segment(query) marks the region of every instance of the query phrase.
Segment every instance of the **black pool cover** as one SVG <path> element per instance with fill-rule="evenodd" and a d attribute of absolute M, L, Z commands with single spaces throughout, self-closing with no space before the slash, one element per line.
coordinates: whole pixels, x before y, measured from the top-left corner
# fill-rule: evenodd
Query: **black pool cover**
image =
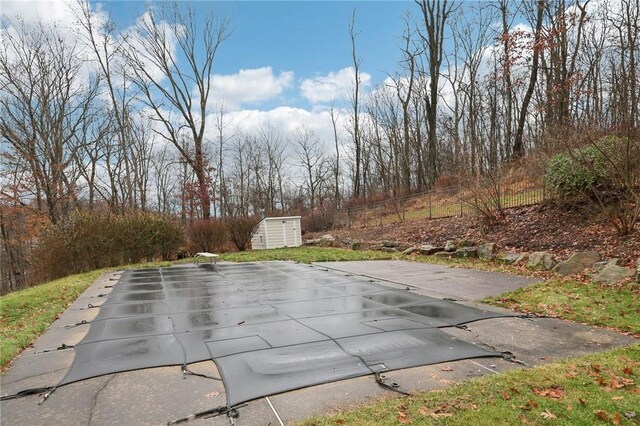
<path fill-rule="evenodd" d="M 256 398 L 312 385 L 391 370 L 469 358 L 500 355 L 495 352 L 455 339 L 438 329 L 505 315 L 416 294 L 408 290 L 394 289 L 363 277 L 347 275 L 312 266 L 281 262 L 189 266 L 125 271 L 104 303 L 84 339 L 75 346 L 75 360 L 60 385 L 106 374 L 160 366 L 181 365 L 212 359 L 217 364 L 226 388 L 228 405 L 233 406 Z"/>

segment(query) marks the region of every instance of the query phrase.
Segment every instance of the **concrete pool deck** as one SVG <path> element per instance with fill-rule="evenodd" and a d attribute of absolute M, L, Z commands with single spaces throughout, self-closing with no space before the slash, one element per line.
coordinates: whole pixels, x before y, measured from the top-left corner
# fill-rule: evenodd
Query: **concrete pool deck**
<path fill-rule="evenodd" d="M 42 406 L 37 404 L 43 397 L 36 395 L 2 402 L 0 406 L 2 424 L 161 424 L 226 404 L 223 382 L 193 375 L 183 375 L 179 365 L 112 374 L 85 380 L 59 387 Z M 494 318 L 467 324 L 466 329 L 452 328 L 445 331 L 461 340 L 493 346 L 500 351 L 508 351 L 529 365 L 537 365 L 563 358 L 588 354 L 634 343 L 637 339 L 606 330 L 549 318 Z M 527 285 L 533 281 L 507 275 L 402 261 L 324 262 L 315 265 L 351 274 L 371 277 L 392 288 L 415 287 L 418 293 L 434 297 L 461 299 L 463 304 L 475 305 L 475 300 Z M 99 309 L 86 307 L 104 302 L 99 295 L 108 293 L 120 275 L 114 272 L 100 278 L 27 350 L 18 357 L 1 378 L 2 396 L 30 388 L 55 385 L 66 374 L 74 359 L 73 349 L 42 352 L 62 345 L 74 345 L 84 337 L 90 326 L 85 324 L 68 327 L 94 318 Z M 399 395 L 377 385 L 371 375 L 310 387 L 254 400 L 238 410 L 240 415 L 234 423 L 250 425 L 285 424 L 384 397 Z M 498 358 L 480 358 L 445 363 L 448 371 L 443 371 L 441 364 L 398 370 L 386 373 L 390 381 L 398 382 L 401 390 L 410 393 L 439 388 L 477 376 L 492 374 L 523 366 Z M 215 364 L 210 361 L 189 365 L 191 371 L 219 378 Z M 205 420 L 210 424 L 230 424 L 225 415 Z"/>

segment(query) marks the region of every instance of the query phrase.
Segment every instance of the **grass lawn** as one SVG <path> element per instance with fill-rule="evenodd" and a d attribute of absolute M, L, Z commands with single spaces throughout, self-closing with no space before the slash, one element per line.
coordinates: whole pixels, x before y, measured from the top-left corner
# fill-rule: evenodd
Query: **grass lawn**
<path fill-rule="evenodd" d="M 238 262 L 268 261 L 273 260 L 287 260 L 296 261 L 302 263 L 337 261 L 371 260 L 378 259 L 390 259 L 402 256 L 398 253 L 386 253 L 378 251 L 362 250 L 349 250 L 334 248 L 308 247 L 300 247 L 296 248 L 286 248 L 238 252 L 222 254 L 221 259 L 229 261 Z"/>
<path fill-rule="evenodd" d="M 114 267 L 66 277 L 0 297 L 0 364 L 3 370 L 14 357 L 27 347 L 71 304 L 99 277 L 106 272 L 112 270 L 123 269 Z M 127 268 L 160 266 L 169 265 L 168 262 L 127 266 Z"/>
<path fill-rule="evenodd" d="M 487 298 L 483 302 L 518 311 L 566 319 L 598 326 L 603 326 L 617 329 L 640 337 L 640 308 L 638 304 L 640 293 L 640 287 L 633 287 L 626 285 L 611 286 L 591 284 L 568 278 L 553 278 L 537 284 L 503 294 L 497 297 Z"/>
<path fill-rule="evenodd" d="M 559 425 L 638 424 L 640 415 L 640 344 L 631 347 L 524 370 L 514 370 L 498 375 L 485 376 L 442 390 L 422 393 L 416 396 L 388 399 L 350 411 L 304 421 L 301 425 L 382 425 L 403 424 L 426 425 Z"/>

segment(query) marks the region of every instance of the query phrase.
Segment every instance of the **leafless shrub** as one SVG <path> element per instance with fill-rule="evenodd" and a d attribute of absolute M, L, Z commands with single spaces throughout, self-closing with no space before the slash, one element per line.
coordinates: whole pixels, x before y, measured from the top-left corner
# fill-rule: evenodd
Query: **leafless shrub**
<path fill-rule="evenodd" d="M 229 239 L 231 243 L 235 246 L 238 251 L 245 251 L 249 246 L 254 230 L 260 219 L 256 216 L 241 216 L 239 217 L 234 217 L 228 218 L 225 222 Z"/>
<path fill-rule="evenodd" d="M 195 252 L 214 252 L 219 251 L 223 248 L 227 241 L 227 228 L 224 223 L 216 219 L 204 219 L 193 222 L 188 228 L 187 231 L 190 251 Z"/>
<path fill-rule="evenodd" d="M 463 189 L 458 195 L 461 202 L 471 207 L 475 213 L 479 215 L 487 226 L 493 226 L 503 222 L 506 216 L 503 201 L 503 195 L 499 171 L 494 170 L 478 177 L 467 179 L 461 185 Z"/>
<path fill-rule="evenodd" d="M 73 274 L 106 267 L 162 259 L 167 260 L 175 257 L 184 240 L 184 230 L 179 222 L 170 218 L 150 213 L 136 213 L 125 216 L 119 216 L 109 213 L 79 213 L 68 217 L 44 231 L 39 238 L 33 254 L 33 267 L 37 282 L 41 282 Z"/>

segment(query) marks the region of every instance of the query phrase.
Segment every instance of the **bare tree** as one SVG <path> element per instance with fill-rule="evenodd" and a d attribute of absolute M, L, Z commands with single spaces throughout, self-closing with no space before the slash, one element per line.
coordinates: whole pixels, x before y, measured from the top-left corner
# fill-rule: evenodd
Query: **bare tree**
<path fill-rule="evenodd" d="M 279 131 L 274 128 L 269 126 L 260 128 L 258 134 L 259 149 L 257 151 L 257 161 L 262 162 L 263 175 L 260 177 L 263 183 L 264 195 L 263 207 L 266 211 L 271 212 L 282 211 L 283 207 L 283 184 L 285 161 L 285 146 L 282 135 Z"/>
<path fill-rule="evenodd" d="M 293 136 L 294 142 L 296 146 L 296 152 L 300 165 L 303 169 L 304 173 L 304 183 L 309 201 L 309 207 L 312 212 L 316 206 L 317 195 L 322 185 L 325 184 L 330 172 L 329 164 L 324 154 L 320 141 L 313 131 L 306 127 L 299 127 L 294 131 Z"/>
<path fill-rule="evenodd" d="M 529 82 L 520 109 L 518 117 L 516 132 L 514 140 L 512 155 L 513 158 L 520 158 L 524 156 L 525 152 L 523 141 L 524 127 L 529 109 L 529 105 L 535 88 L 538 75 L 540 52 L 543 47 L 542 38 L 542 28 L 545 5 L 545 0 L 537 0 L 536 5 L 537 9 L 535 23 L 534 38 L 532 48 L 532 58 Z"/>
<path fill-rule="evenodd" d="M 81 144 L 81 148 L 75 157 L 80 175 L 86 180 L 88 195 L 88 206 L 90 210 L 93 210 L 98 200 L 98 197 L 105 201 L 109 201 L 108 193 L 101 188 L 99 173 L 102 163 L 105 157 L 104 147 L 111 128 L 111 116 L 105 112 L 99 112 L 93 116 L 85 118 L 82 123 L 82 130 L 79 136 L 84 139 Z"/>
<path fill-rule="evenodd" d="M 166 215 L 173 213 L 172 206 L 172 202 L 176 196 L 176 192 L 178 187 L 177 170 L 178 161 L 173 158 L 166 144 L 161 149 L 153 152 L 150 160 L 154 178 L 156 199 L 156 208 L 161 214 Z"/>
<path fill-rule="evenodd" d="M 214 206 L 214 215 L 220 214 L 223 218 L 227 213 L 226 205 L 228 202 L 228 197 L 227 178 L 225 172 L 225 154 L 228 149 L 228 142 L 234 138 L 238 133 L 237 129 L 233 133 L 229 134 L 228 129 L 230 122 L 225 118 L 226 114 L 225 104 L 221 102 L 218 107 L 216 116 L 217 158 L 217 164 L 215 172 L 215 182 L 218 188 L 216 197 L 214 186 L 214 198 L 216 198 Z"/>
<path fill-rule="evenodd" d="M 335 109 L 334 101 L 332 100 L 329 112 L 331 120 L 336 154 L 333 173 L 334 173 L 334 200 L 336 208 L 340 205 L 340 177 L 341 173 L 340 164 L 340 150 L 338 133 L 337 128 L 337 122 L 339 119 L 339 111 Z"/>
<path fill-rule="evenodd" d="M 394 79 L 394 84 L 397 96 L 402 108 L 402 134 L 403 138 L 402 159 L 402 172 L 403 186 L 406 191 L 410 191 L 412 185 L 411 174 L 411 165 L 412 149 L 410 126 L 411 128 L 411 116 L 410 107 L 412 98 L 414 95 L 414 85 L 416 69 L 416 57 L 417 53 L 411 44 L 411 33 L 408 22 L 407 27 L 403 36 L 403 46 L 402 50 L 403 58 L 402 62 L 407 75 L 405 78 L 400 77 Z"/>
<path fill-rule="evenodd" d="M 504 82 L 504 97 L 506 97 L 506 111 L 504 115 L 505 143 L 509 156 L 512 148 L 513 120 L 514 98 L 514 90 L 512 74 L 512 61 L 513 40 L 510 35 L 511 21 L 509 6 L 509 0 L 499 0 L 499 6 L 501 17 L 501 24 L 502 32 L 501 36 L 502 46 L 502 55 L 501 59 L 502 65 L 502 72 L 501 76 Z"/>
<path fill-rule="evenodd" d="M 176 2 L 173 7 L 149 10 L 143 19 L 139 20 L 136 30 L 128 41 L 127 57 L 132 70 L 132 80 L 140 90 L 142 102 L 155 113 L 153 117 L 164 129 L 156 133 L 174 145 L 196 175 L 201 214 L 205 218 L 210 218 L 211 198 L 209 190 L 208 162 L 204 148 L 204 141 L 214 59 L 220 45 L 228 36 L 228 22 L 210 14 L 204 17 L 202 22 L 192 9 L 180 10 Z"/>
<path fill-rule="evenodd" d="M 94 102 L 98 94 L 99 80 L 82 72 L 83 60 L 77 45 L 68 43 L 53 30 L 48 30 L 41 26 L 31 27 L 21 22 L 13 26 L 15 33 L 2 28 L 2 46 L 0 50 L 0 136 L 12 149 L 15 156 L 22 159 L 31 174 L 33 192 L 39 209 L 45 212 L 54 224 L 72 208 L 77 194 L 76 185 L 79 175 L 73 168 L 78 153 L 85 139 L 80 133 L 84 130 L 83 124 L 93 121 L 89 117 L 94 111 Z"/>
<path fill-rule="evenodd" d="M 129 147 L 132 142 L 129 138 L 131 132 L 128 126 L 130 122 L 130 102 L 131 98 L 127 92 L 126 70 L 124 68 L 123 57 L 124 39 L 116 33 L 116 26 L 112 21 L 100 22 L 94 14 L 88 1 L 84 0 L 77 0 L 78 9 L 74 9 L 77 20 L 84 30 L 82 34 L 93 55 L 93 63 L 97 64 L 109 102 L 107 105 L 108 113 L 112 119 L 114 129 L 113 133 L 117 141 L 117 147 L 119 151 L 117 155 L 123 169 L 118 179 L 123 183 L 121 190 L 122 208 L 134 209 L 137 203 L 134 197 L 135 184 L 132 180 L 134 173 L 129 155 Z"/>
<path fill-rule="evenodd" d="M 447 21 L 457 7 L 455 3 L 447 0 L 415 0 L 420 9 L 422 22 L 419 34 L 424 44 L 427 57 L 429 85 L 429 90 L 424 99 L 428 131 L 427 140 L 428 167 L 429 185 L 433 184 L 438 176 L 437 149 L 437 124 L 439 91 L 440 71 L 444 56 L 445 32 Z"/>
<path fill-rule="evenodd" d="M 360 73 L 361 59 L 357 56 L 356 47 L 356 40 L 359 33 L 355 30 L 356 9 L 354 7 L 349 25 L 349 33 L 351 44 L 352 61 L 354 72 L 354 83 L 351 101 L 352 111 L 351 121 L 352 127 L 350 130 L 354 145 L 355 156 L 354 161 L 353 194 L 356 198 L 362 195 L 362 147 L 359 110 L 361 78 Z"/>

